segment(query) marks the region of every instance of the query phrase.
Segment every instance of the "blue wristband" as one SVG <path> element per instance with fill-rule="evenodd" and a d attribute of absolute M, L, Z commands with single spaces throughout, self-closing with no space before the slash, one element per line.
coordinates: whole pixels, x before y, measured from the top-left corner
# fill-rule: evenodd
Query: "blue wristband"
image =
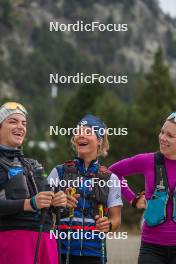
<path fill-rule="evenodd" d="M 30 204 L 33 210 L 37 211 L 38 210 L 40 209 L 38 208 L 35 200 L 35 196 L 33 196 L 30 200 Z"/>

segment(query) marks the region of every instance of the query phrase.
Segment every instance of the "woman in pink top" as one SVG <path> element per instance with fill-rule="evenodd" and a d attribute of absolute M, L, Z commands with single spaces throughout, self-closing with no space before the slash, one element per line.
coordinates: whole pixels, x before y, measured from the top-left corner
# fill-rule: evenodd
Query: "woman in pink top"
<path fill-rule="evenodd" d="M 173 218 L 174 210 L 173 196 L 176 185 L 176 112 L 173 112 L 166 120 L 160 131 L 159 137 L 160 151 L 163 156 L 168 186 L 166 193 L 168 192 L 169 197 L 167 202 L 166 211 L 166 217 L 165 221 L 156 225 L 152 226 L 144 221 L 141 233 L 141 244 L 138 264 L 176 264 L 176 223 Z M 109 169 L 118 176 L 121 181 L 124 177 L 136 174 L 141 172 L 145 177 L 145 196 L 143 195 L 137 198 L 134 192 L 128 187 L 122 188 L 122 194 L 129 202 L 139 208 L 146 208 L 146 200 L 148 201 L 152 196 L 156 190 L 155 161 L 155 153 L 143 153 L 120 161 L 114 164 Z M 155 216 L 159 215 L 157 210 L 153 212 Z M 151 213 L 151 219 L 153 217 Z"/>

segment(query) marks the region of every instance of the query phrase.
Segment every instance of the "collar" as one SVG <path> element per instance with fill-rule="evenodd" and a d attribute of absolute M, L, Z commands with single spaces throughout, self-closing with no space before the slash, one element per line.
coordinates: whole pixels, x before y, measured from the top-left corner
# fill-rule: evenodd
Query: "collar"
<path fill-rule="evenodd" d="M 87 169 L 85 166 L 85 164 L 83 159 L 79 157 L 77 157 L 74 159 L 76 163 L 76 165 L 81 173 L 93 173 L 93 174 L 97 172 L 99 167 L 99 164 L 98 159 L 92 160 L 89 165 Z"/>
<path fill-rule="evenodd" d="M 0 146 L 0 155 L 2 155 L 8 158 L 20 157 L 23 156 L 23 152 L 22 148 L 16 148 L 18 149 L 7 147 L 9 146 L 1 145 Z"/>

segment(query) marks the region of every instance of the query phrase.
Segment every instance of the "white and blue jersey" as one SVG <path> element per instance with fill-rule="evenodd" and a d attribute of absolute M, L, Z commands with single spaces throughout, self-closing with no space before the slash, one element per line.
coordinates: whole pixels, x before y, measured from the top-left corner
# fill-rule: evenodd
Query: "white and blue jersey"
<path fill-rule="evenodd" d="M 102 243 L 103 235 L 97 230 L 95 220 L 95 202 L 93 193 L 93 187 L 91 186 L 92 178 L 97 176 L 101 168 L 97 160 L 96 161 L 92 161 L 87 169 L 85 168 L 83 159 L 77 158 L 74 161 L 74 165 L 77 176 L 81 184 L 78 186 L 77 191 L 80 195 L 77 206 L 74 210 L 74 214 L 72 218 L 69 217 L 69 208 L 68 210 L 68 214 L 62 217 L 60 221 L 60 231 L 62 235 L 61 242 L 62 254 L 67 254 L 68 247 L 68 243 L 70 243 L 70 255 L 83 256 L 90 256 L 101 257 L 102 253 Z M 113 186 L 108 188 L 107 198 L 104 207 L 110 208 L 117 206 L 122 206 L 121 193 L 120 182 L 116 175 L 109 173 L 109 179 L 113 184 Z M 54 182 L 56 179 L 63 180 L 66 175 L 65 168 L 64 164 L 56 166 L 51 172 L 48 178 L 50 183 L 51 178 Z M 90 181 L 90 184 L 84 184 L 85 181 Z"/>

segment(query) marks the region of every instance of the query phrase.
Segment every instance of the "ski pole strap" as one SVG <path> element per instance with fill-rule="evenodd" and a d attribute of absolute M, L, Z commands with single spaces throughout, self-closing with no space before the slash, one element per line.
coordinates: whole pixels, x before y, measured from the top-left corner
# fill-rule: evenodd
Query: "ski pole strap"
<path fill-rule="evenodd" d="M 102 244 L 101 242 L 102 246 L 101 250 L 102 252 L 101 251 L 102 254 L 102 264 L 105 264 L 105 248 L 104 239 L 102 239 Z M 104 215 L 103 204 L 100 204 L 98 210 L 99 208 L 99 214 L 100 218 L 103 218 Z"/>
<path fill-rule="evenodd" d="M 143 192 L 137 194 L 137 196 L 133 199 L 132 204 L 131 202 L 132 207 L 137 208 L 136 205 L 138 201 L 141 197 L 141 196 L 145 195 L 145 191 L 141 191 Z"/>

